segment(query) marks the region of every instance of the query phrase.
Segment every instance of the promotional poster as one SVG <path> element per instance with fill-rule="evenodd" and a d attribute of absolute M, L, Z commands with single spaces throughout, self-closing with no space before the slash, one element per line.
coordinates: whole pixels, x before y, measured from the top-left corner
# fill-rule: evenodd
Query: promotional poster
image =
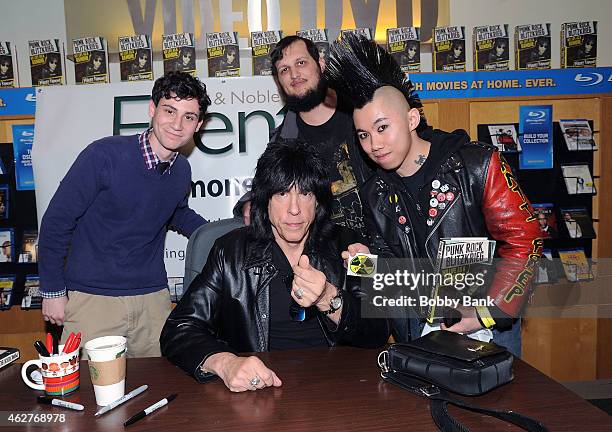
<path fill-rule="evenodd" d="M 34 139 L 34 124 L 30 125 L 12 125 L 13 137 L 13 144 L 15 159 L 16 190 L 34 190 L 34 181 L 32 167 L 32 146 Z"/>
<path fill-rule="evenodd" d="M 519 159 L 519 165 L 520 169 L 549 169 L 553 167 L 553 136 L 552 105 L 542 105 L 540 106 L 520 106 L 519 113 L 519 138 L 522 149 Z"/>

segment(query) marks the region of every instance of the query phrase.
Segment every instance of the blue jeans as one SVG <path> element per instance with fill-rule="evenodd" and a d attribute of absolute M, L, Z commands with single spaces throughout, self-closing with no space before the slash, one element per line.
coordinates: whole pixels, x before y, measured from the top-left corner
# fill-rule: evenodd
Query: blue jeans
<path fill-rule="evenodd" d="M 493 342 L 504 347 L 515 356 L 520 358 L 521 354 L 521 319 L 516 319 L 510 329 L 502 331 L 495 329 L 492 330 L 493 336 Z M 398 318 L 392 319 L 393 333 L 396 342 L 406 342 L 415 339 L 421 335 L 425 322 L 415 318 Z"/>

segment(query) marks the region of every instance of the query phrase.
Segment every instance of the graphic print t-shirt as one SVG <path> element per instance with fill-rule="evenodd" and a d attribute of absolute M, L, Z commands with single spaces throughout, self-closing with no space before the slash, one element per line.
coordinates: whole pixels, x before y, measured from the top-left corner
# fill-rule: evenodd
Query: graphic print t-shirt
<path fill-rule="evenodd" d="M 336 224 L 353 230 L 363 236 L 365 230 L 362 213 L 362 206 L 358 191 L 358 186 L 355 168 L 351 162 L 351 158 L 359 158 L 361 155 L 351 155 L 350 150 L 355 138 L 351 116 L 337 109 L 333 116 L 324 125 L 314 126 L 307 125 L 298 115 L 297 122 L 300 137 L 307 142 L 315 146 L 322 155 L 330 164 L 331 188 L 334 199 L 331 220 Z"/>

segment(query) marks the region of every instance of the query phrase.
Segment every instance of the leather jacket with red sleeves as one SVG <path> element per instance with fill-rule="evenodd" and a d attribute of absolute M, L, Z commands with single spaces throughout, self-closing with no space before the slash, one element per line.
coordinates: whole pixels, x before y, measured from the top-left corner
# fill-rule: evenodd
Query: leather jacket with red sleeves
<path fill-rule="evenodd" d="M 419 190 L 418 196 L 412 197 L 396 173 L 379 170 L 361 189 L 366 227 L 371 236 L 370 245 L 373 252 L 389 257 L 414 258 L 427 258 L 432 268 L 436 268 L 436 258 L 440 239 L 455 237 L 485 237 L 496 240 L 496 256 L 501 259 L 485 294 L 493 299 L 502 316 L 516 317 L 530 294 L 530 284 L 542 247 L 538 224 L 530 204 L 505 160 L 495 148 L 483 143 L 471 142 L 463 130 L 450 133 L 430 129 L 423 138 L 435 145 L 443 145 L 444 155 Z M 424 246 L 417 247 L 413 229 L 426 229 Z M 423 219 L 417 225 L 410 220 L 411 214 Z"/>

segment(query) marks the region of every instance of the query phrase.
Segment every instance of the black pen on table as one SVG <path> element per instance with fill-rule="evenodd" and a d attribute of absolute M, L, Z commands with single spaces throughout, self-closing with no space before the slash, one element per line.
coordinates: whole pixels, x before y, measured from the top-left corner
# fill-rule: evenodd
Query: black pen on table
<path fill-rule="evenodd" d="M 124 427 L 128 426 L 142 419 L 148 415 L 152 413 L 158 409 L 166 405 L 177 397 L 177 394 L 172 394 L 148 407 L 134 415 L 124 422 Z"/>

